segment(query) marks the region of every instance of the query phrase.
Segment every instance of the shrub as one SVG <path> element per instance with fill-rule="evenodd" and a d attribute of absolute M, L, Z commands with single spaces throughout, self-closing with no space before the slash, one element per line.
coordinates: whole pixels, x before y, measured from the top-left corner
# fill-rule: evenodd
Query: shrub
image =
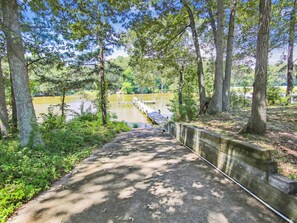
<path fill-rule="evenodd" d="M 281 98 L 279 91 L 279 89 L 275 87 L 271 86 L 267 88 L 267 99 L 268 105 L 275 105 L 275 104 L 280 102 Z"/>
<path fill-rule="evenodd" d="M 197 116 L 198 112 L 198 108 L 197 101 L 194 100 L 194 98 L 189 96 L 190 97 L 184 97 L 183 100 L 184 103 L 181 105 L 180 106 L 176 97 L 172 100 L 171 101 L 171 106 L 170 111 L 173 112 L 173 120 L 178 121 L 190 121 L 194 119 Z"/>
<path fill-rule="evenodd" d="M 232 109 L 236 109 L 249 106 L 251 102 L 251 100 L 247 98 L 245 94 L 243 94 L 236 92 L 231 91 L 230 96 L 230 105 Z"/>
<path fill-rule="evenodd" d="M 49 188 L 52 182 L 71 170 L 77 162 L 90 155 L 97 146 L 109 141 L 118 133 L 122 131 L 128 131 L 130 128 L 121 122 L 111 122 L 106 126 L 101 126 L 97 120 L 97 115 L 87 114 L 79 116 L 68 122 L 59 116 L 50 113 L 43 116 L 43 122 L 41 126 L 41 132 L 45 145 L 40 147 L 32 148 L 27 147 L 21 148 L 17 137 L 4 141 L 0 141 L 0 222 L 4 222 L 11 213 L 23 203 L 27 201 L 40 192 Z"/>
<path fill-rule="evenodd" d="M 289 99 L 289 97 L 282 97 L 280 91 L 282 89 L 273 86 L 269 86 L 267 89 L 267 104 L 270 105 L 282 105 L 280 106 L 288 105 Z"/>

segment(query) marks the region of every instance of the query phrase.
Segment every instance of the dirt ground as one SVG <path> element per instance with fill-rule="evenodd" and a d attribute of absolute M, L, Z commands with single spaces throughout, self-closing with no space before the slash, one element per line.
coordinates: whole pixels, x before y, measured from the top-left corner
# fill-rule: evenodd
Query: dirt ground
<path fill-rule="evenodd" d="M 198 222 L 219 223 L 236 222 L 240 223 L 249 222 L 270 222 L 283 222 L 277 216 L 243 191 L 238 187 L 206 164 L 195 155 L 182 146 L 169 135 L 157 129 L 137 129 L 126 133 L 122 133 L 113 141 L 97 151 L 90 157 L 84 161 L 68 175 L 47 191 L 21 208 L 8 222 L 34 223 L 48 223 L 63 222 L 80 223 L 105 222 L 109 223 L 118 222 Z"/>
<path fill-rule="evenodd" d="M 205 115 L 200 116 L 198 120 L 190 124 L 216 132 L 220 134 L 241 140 L 250 142 L 266 148 L 272 148 L 275 150 L 272 154 L 273 158 L 277 161 L 279 172 L 288 177 L 297 180 L 297 105 L 293 106 L 273 107 L 268 107 L 267 113 L 268 121 L 266 134 L 262 136 L 247 134 L 238 134 L 238 133 L 248 121 L 250 114 L 250 110 L 243 110 L 211 116 Z"/>

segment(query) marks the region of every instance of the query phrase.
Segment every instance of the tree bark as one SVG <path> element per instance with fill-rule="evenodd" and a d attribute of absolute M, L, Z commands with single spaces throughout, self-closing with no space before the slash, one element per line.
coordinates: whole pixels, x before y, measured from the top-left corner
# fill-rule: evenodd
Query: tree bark
<path fill-rule="evenodd" d="M 183 66 L 179 72 L 179 76 L 178 89 L 178 102 L 179 106 L 181 106 L 183 102 L 182 96 L 183 84 Z"/>
<path fill-rule="evenodd" d="M 199 105 L 199 109 L 200 113 L 202 112 L 206 102 L 206 94 L 204 76 L 203 67 L 203 63 L 201 54 L 200 50 L 200 46 L 197 33 L 196 28 L 194 17 L 191 9 L 186 1 L 187 0 L 181 0 L 182 5 L 183 4 L 187 11 L 188 16 L 190 21 L 190 25 L 192 33 L 192 36 L 194 44 L 196 56 L 197 68 L 198 83 L 199 91 L 199 99 L 200 101 Z"/>
<path fill-rule="evenodd" d="M 226 56 L 225 75 L 223 82 L 223 111 L 229 111 L 230 109 L 230 93 L 231 73 L 232 65 L 233 47 L 234 31 L 235 27 L 236 9 L 237 0 L 233 0 L 233 5 L 230 13 L 229 24 L 227 42 Z"/>
<path fill-rule="evenodd" d="M 215 72 L 214 88 L 213 95 L 208 108 L 208 113 L 211 114 L 222 112 L 222 107 L 223 79 L 224 76 L 223 71 L 223 67 L 224 41 L 224 0 L 218 0 L 217 22 L 217 38 L 216 51 Z"/>
<path fill-rule="evenodd" d="M 62 92 L 61 108 L 61 116 L 64 117 L 65 117 L 65 101 L 66 91 L 65 87 L 63 87 Z"/>
<path fill-rule="evenodd" d="M 1 57 L 0 58 L 0 136 L 6 135 L 8 133 L 9 129 L 8 115 L 6 101 L 5 88 L 5 84 L 2 70 Z"/>
<path fill-rule="evenodd" d="M 259 25 L 257 39 L 257 48 L 256 59 L 255 76 L 253 94 L 252 105 L 251 116 L 248 123 L 246 127 L 246 132 L 258 134 L 264 134 L 266 130 L 267 115 L 266 114 L 266 96 L 267 74 L 268 53 L 269 45 L 269 38 L 270 20 L 271 4 L 271 0 L 260 0 L 259 9 L 260 14 L 259 19 Z"/>
<path fill-rule="evenodd" d="M 293 71 L 293 60 L 294 44 L 295 34 L 296 16 L 296 0 L 295 0 L 293 4 L 293 8 L 291 12 L 289 30 L 288 49 L 287 69 L 287 83 L 286 96 L 290 97 L 289 98 L 288 102 L 291 103 L 291 99 L 294 86 Z"/>
<path fill-rule="evenodd" d="M 105 79 L 104 60 L 104 47 L 103 38 L 101 37 L 99 37 L 99 46 L 100 50 L 99 59 L 99 66 L 100 84 L 100 106 L 101 112 L 102 124 L 105 125 L 107 124 L 107 111 L 106 92 L 106 86 Z"/>
<path fill-rule="evenodd" d="M 15 99 L 16 106 L 17 110 L 17 115 L 20 132 L 21 146 L 25 146 L 31 143 L 35 146 L 42 143 L 37 124 L 31 96 L 29 86 L 29 81 L 24 54 L 23 43 L 22 44 L 21 31 L 19 21 L 20 18 L 18 9 L 17 0 L 2 0 L 3 20 L 4 28 L 7 44 L 7 52 L 10 69 L 12 80 Z"/>
<path fill-rule="evenodd" d="M 17 117 L 17 113 L 15 99 L 13 87 L 12 78 L 11 74 L 10 73 L 10 78 L 11 94 L 11 102 L 10 100 L 12 110 L 11 131 L 13 132 L 17 132 L 18 124 Z"/>

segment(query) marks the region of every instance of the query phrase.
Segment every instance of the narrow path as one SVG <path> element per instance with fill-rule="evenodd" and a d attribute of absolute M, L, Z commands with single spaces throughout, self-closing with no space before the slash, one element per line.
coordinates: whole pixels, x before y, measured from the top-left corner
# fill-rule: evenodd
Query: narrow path
<path fill-rule="evenodd" d="M 77 223 L 134 222 L 199 222 L 203 223 L 252 222 L 282 222 L 280 219 L 227 179 L 215 171 L 177 142 L 172 139 L 169 135 L 160 133 L 158 129 L 140 129 L 120 134 L 116 139 L 99 150 L 74 169 L 73 173 L 60 181 L 49 191 L 43 194 L 23 207 L 9 222 L 19 222 L 23 223 L 32 222 L 48 223 L 61 222 Z"/>

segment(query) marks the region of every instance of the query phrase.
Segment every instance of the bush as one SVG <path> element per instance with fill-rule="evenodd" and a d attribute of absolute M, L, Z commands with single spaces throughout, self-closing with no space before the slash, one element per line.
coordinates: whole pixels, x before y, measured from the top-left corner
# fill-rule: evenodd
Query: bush
<path fill-rule="evenodd" d="M 270 86 L 267 89 L 267 104 L 270 105 L 279 105 L 283 106 L 288 105 L 289 101 L 289 97 L 283 97 L 282 98 L 280 90 L 282 89 L 276 87 Z"/>
<path fill-rule="evenodd" d="M 41 128 L 45 130 L 46 131 L 50 131 L 56 128 L 62 128 L 65 124 L 65 117 L 63 117 L 55 113 L 52 113 L 54 112 L 50 110 L 49 109 L 48 114 L 42 113 L 44 114 L 41 114 L 42 121 Z"/>
<path fill-rule="evenodd" d="M 18 137 L 5 141 L 0 141 L 0 218 L 0 222 L 4 222 L 11 213 L 23 203 L 27 201 L 40 192 L 49 188 L 52 182 L 71 170 L 77 162 L 90 155 L 94 149 L 106 142 L 110 141 L 116 134 L 122 131 L 128 131 L 130 128 L 121 122 L 111 122 L 105 127 L 100 125 L 97 120 L 97 115 L 87 114 L 79 116 L 68 122 L 59 116 L 50 113 L 47 115 L 43 115 L 43 122 L 40 129 L 45 145 L 41 147 L 33 148 L 26 147 L 21 149 Z"/>
<path fill-rule="evenodd" d="M 246 98 L 245 94 L 243 94 L 236 92 L 231 91 L 230 96 L 230 105 L 232 109 L 237 109 L 249 106 L 251 104 L 251 100 L 247 98 Z"/>
<path fill-rule="evenodd" d="M 190 121 L 197 117 L 198 111 L 198 106 L 197 101 L 195 101 L 193 97 L 184 97 L 183 100 L 183 104 L 181 105 L 178 104 L 178 101 L 176 97 L 172 100 L 171 101 L 171 106 L 170 111 L 173 112 L 173 120 L 178 121 Z"/>
<path fill-rule="evenodd" d="M 267 99 L 268 105 L 275 105 L 275 104 L 280 102 L 281 98 L 279 91 L 279 89 L 275 87 L 270 86 L 270 87 L 267 88 Z"/>

